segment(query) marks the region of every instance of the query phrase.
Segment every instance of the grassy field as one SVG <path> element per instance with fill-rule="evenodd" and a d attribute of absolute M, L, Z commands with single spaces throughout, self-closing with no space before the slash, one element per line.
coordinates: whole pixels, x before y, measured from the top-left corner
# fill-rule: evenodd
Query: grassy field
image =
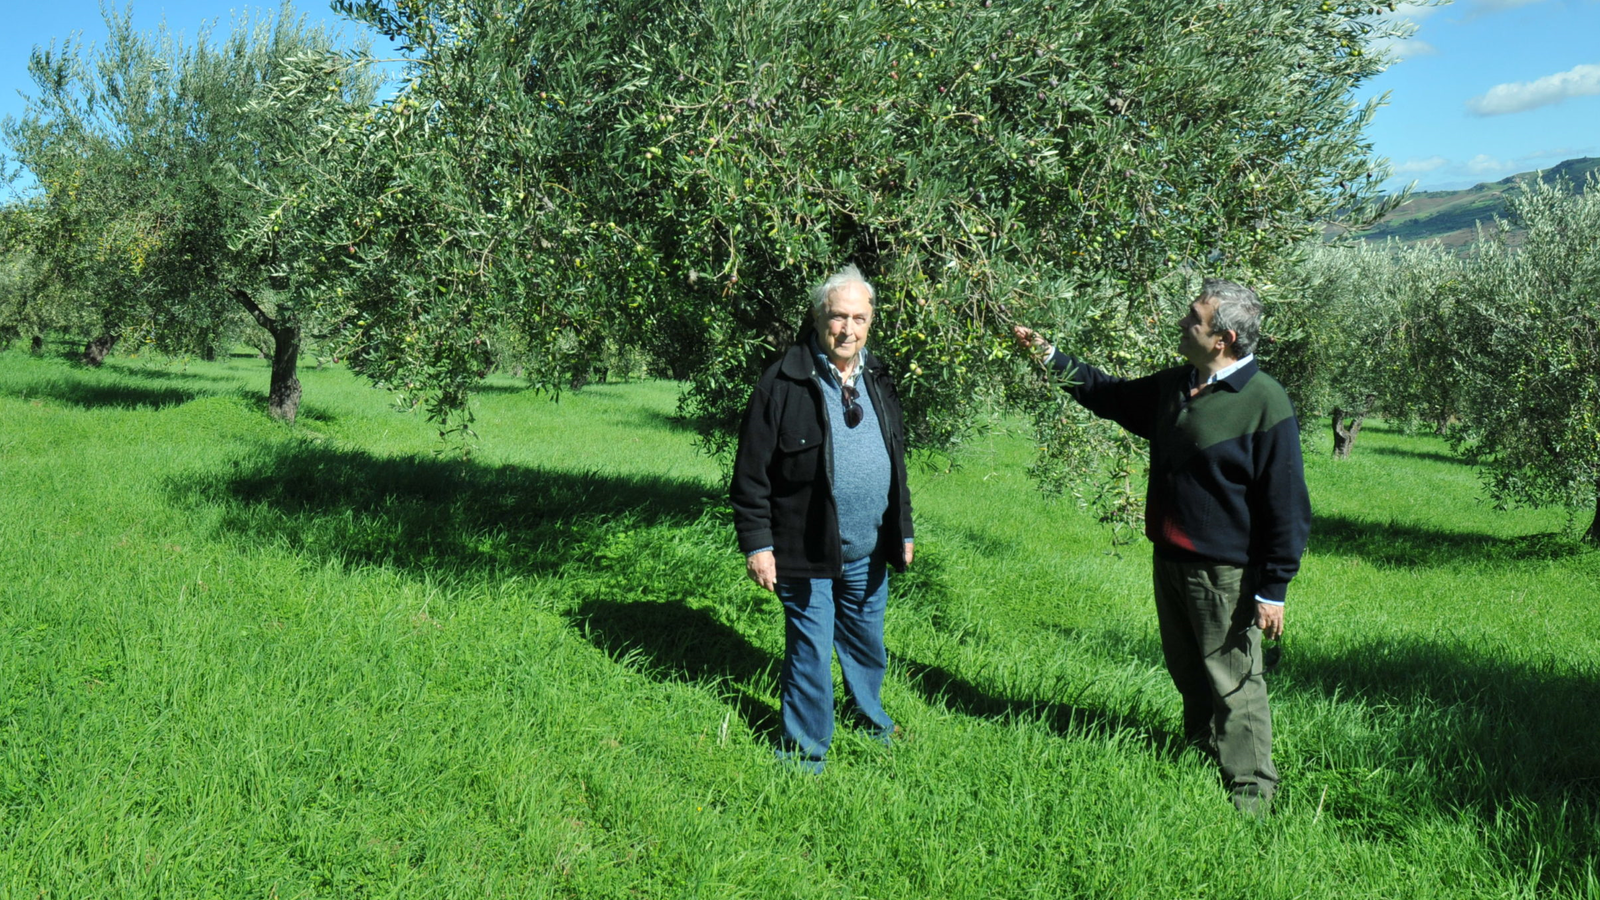
<path fill-rule="evenodd" d="M 1284 663 L 1271 682 L 1284 791 L 1270 820 L 1238 818 L 1205 761 L 1176 747 L 1177 699 L 1160 664 L 1144 544 L 1112 547 L 1107 531 L 1070 505 L 1043 501 L 1022 473 L 1031 452 L 1025 438 L 996 429 L 951 474 L 917 471 L 918 565 L 894 585 L 887 629 L 893 660 L 884 700 L 909 737 L 890 750 L 843 730 L 821 778 L 780 770 L 771 759 L 782 617 L 776 601 L 743 579 L 718 469 L 674 420 L 672 384 L 596 385 L 555 402 L 498 382 L 481 396 L 473 459 L 445 455 L 428 425 L 340 369 L 308 370 L 300 425 L 276 426 L 263 416 L 266 362 L 242 358 L 209 364 L 119 358 L 98 372 L 11 351 L 0 365 L 0 897 L 1210 897 L 1600 897 L 1600 556 L 1562 538 L 1560 513 L 1490 511 L 1472 472 L 1438 441 L 1367 426 L 1351 461 L 1307 460 L 1317 519 L 1303 572 L 1291 589 Z"/>

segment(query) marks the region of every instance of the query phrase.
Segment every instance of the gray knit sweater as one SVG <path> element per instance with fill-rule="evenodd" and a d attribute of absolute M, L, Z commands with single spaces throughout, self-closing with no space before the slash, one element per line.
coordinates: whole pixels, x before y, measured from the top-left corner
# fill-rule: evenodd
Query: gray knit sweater
<path fill-rule="evenodd" d="M 852 562 L 871 555 L 878 550 L 880 528 L 888 508 L 891 483 L 891 460 L 870 397 L 860 379 L 870 377 L 861 363 L 857 365 L 857 404 L 862 405 L 863 417 L 855 428 L 846 426 L 842 390 L 835 370 L 813 341 L 813 351 L 820 357 L 818 370 L 829 421 L 834 463 L 832 486 L 836 504 L 843 562 Z"/>

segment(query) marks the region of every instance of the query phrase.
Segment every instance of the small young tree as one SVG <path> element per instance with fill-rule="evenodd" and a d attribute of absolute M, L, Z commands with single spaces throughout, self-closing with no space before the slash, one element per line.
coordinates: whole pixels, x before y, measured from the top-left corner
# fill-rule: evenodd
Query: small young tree
<path fill-rule="evenodd" d="M 1526 230 L 1520 250 L 1508 247 L 1504 228 L 1482 243 L 1472 263 L 1455 319 L 1453 336 L 1472 365 L 1464 368 L 1464 423 L 1457 440 L 1482 465 L 1490 494 L 1498 504 L 1564 505 L 1576 513 L 1594 511 L 1586 539 L 1600 544 L 1600 191 L 1592 177 L 1583 193 L 1574 193 L 1568 184 L 1531 184 L 1509 204 L 1511 218 Z"/>

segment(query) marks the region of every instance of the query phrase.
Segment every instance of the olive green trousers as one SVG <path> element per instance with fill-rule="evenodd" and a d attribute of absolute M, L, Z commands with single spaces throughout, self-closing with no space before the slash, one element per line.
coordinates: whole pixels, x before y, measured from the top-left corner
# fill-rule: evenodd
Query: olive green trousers
<path fill-rule="evenodd" d="M 1263 671 L 1261 630 L 1256 623 L 1256 602 L 1249 570 L 1234 566 L 1165 560 L 1158 556 L 1154 560 L 1154 590 L 1162 646 L 1168 671 L 1182 698 L 1185 739 L 1216 757 L 1236 805 L 1252 809 L 1269 803 L 1280 779 L 1271 758 L 1271 719 Z"/>

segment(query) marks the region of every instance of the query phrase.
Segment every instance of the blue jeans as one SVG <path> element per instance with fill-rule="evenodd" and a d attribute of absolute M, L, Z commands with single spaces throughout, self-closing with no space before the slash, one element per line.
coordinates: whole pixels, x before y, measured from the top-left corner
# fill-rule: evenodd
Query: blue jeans
<path fill-rule="evenodd" d="M 881 687 L 886 673 L 887 657 L 883 636 L 888 586 L 887 565 L 870 557 L 844 564 L 840 579 L 778 580 L 775 590 L 786 611 L 786 648 L 780 683 L 783 731 L 778 756 L 812 772 L 821 772 L 834 729 L 832 658 L 837 651 L 846 692 L 855 714 L 881 739 L 887 739 L 895 726 L 881 704 Z"/>

